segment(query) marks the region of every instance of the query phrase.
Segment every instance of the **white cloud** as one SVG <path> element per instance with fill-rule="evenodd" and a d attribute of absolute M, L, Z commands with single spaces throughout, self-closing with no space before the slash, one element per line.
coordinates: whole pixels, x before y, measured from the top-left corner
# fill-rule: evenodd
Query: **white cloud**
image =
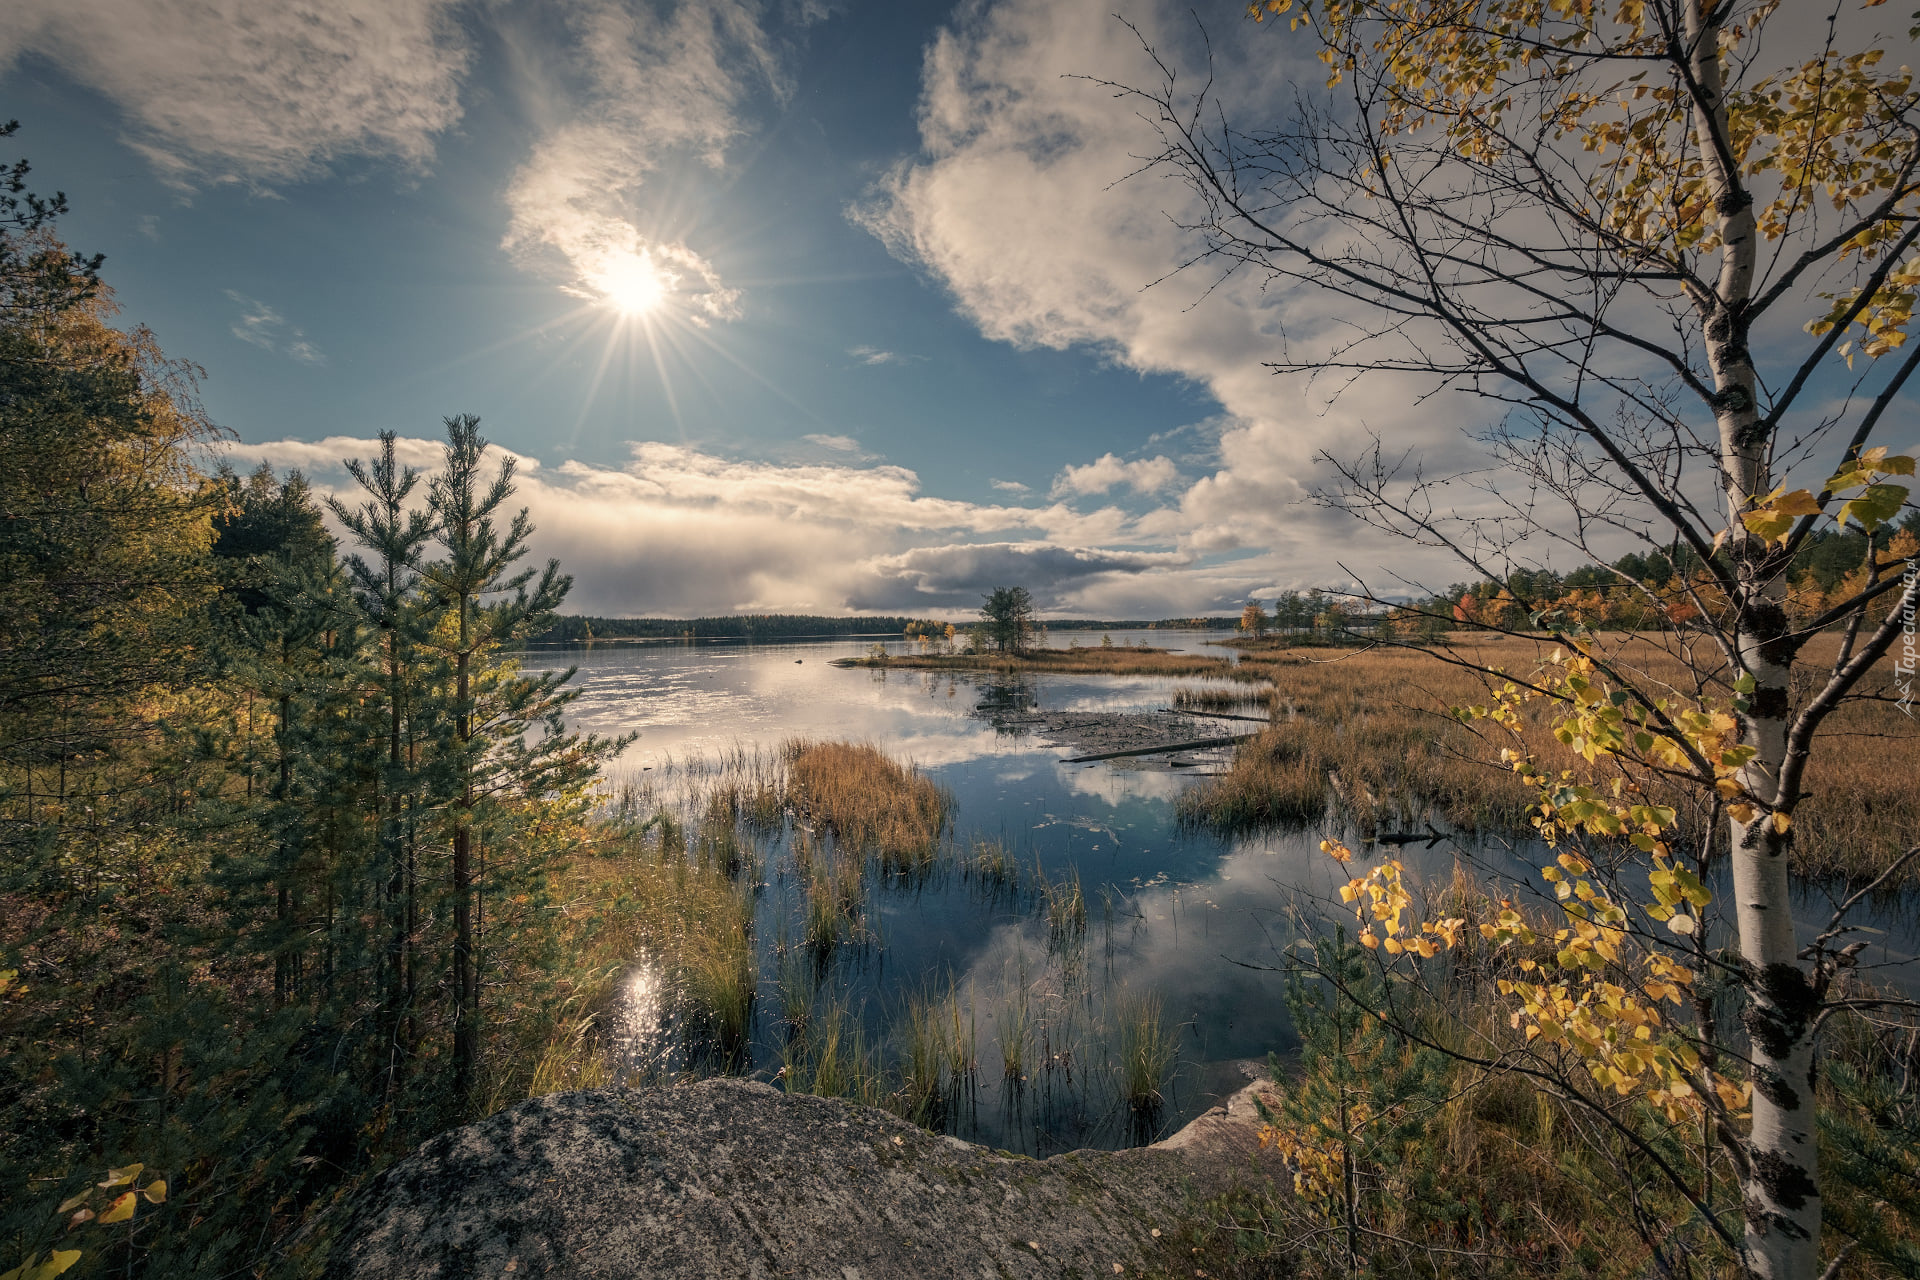
<path fill-rule="evenodd" d="M 1165 457 L 1124 464 L 1114 454 L 1060 473 L 1055 497 L 1111 492 L 1120 485 L 1167 498 L 1129 529 L 1189 551 L 1247 557 L 1206 579 L 1189 570 L 1168 600 L 1204 595 L 1200 585 L 1331 579 L 1343 557 L 1363 568 L 1388 562 L 1406 571 L 1446 572 L 1437 559 L 1309 504 L 1319 451 L 1355 452 L 1375 426 L 1392 440 L 1439 454 L 1458 447 L 1460 430 L 1484 411 L 1462 397 L 1416 406 L 1417 386 L 1393 375 L 1371 376 L 1329 404 L 1329 387 L 1267 371 L 1283 341 L 1312 342 L 1340 320 L 1246 272 L 1222 279 L 1204 267 L 1162 279 L 1198 247 L 1177 223 L 1193 214 L 1185 188 L 1149 177 L 1120 181 L 1158 148 L 1158 137 L 1110 90 L 1075 75 L 1151 85 L 1156 69 L 1106 0 L 1005 0 L 962 12 L 926 52 L 920 113 L 921 153 L 898 165 L 849 216 L 881 238 L 894 255 L 933 274 L 984 336 L 1020 347 L 1087 348 L 1126 369 L 1182 377 L 1205 389 L 1223 409 L 1201 434 L 1218 437 L 1198 478 L 1181 486 L 1176 462 Z M 1232 117 L 1255 120 L 1289 90 L 1286 46 L 1262 28 L 1213 44 L 1213 86 Z M 1208 65 L 1188 8 L 1163 0 L 1128 12 L 1154 47 L 1183 69 Z"/>
<path fill-rule="evenodd" d="M 240 318 L 229 328 L 233 335 L 243 341 L 266 350 L 285 354 L 302 363 L 321 365 L 325 363 L 325 356 L 305 335 L 302 329 L 292 325 L 272 306 L 232 290 L 225 290 L 226 296 L 240 307 Z"/>
<path fill-rule="evenodd" d="M 560 65 L 528 67 L 527 94 L 536 112 L 565 121 L 547 130 L 508 187 L 510 221 L 504 246 L 526 264 L 556 276 L 567 291 L 592 299 L 608 294 L 608 277 L 638 272 L 653 277 L 679 314 L 698 324 L 740 316 L 741 293 L 723 283 L 715 267 L 662 223 L 659 209 L 643 214 L 640 192 L 668 162 L 689 160 L 718 168 L 729 146 L 748 131 L 740 109 L 754 92 L 781 92 L 784 83 L 775 50 L 759 24 L 757 10 L 742 0 L 687 0 L 663 6 L 631 6 L 607 0 L 574 0 L 561 16 L 575 41 Z"/>
<path fill-rule="evenodd" d="M 998 490 L 1014 493 L 1026 493 L 1031 491 L 1030 486 L 1020 482 L 995 478 L 990 481 L 991 487 Z"/>
<path fill-rule="evenodd" d="M 311 177 L 341 157 L 368 155 L 421 167 L 431 159 L 436 138 L 460 118 L 459 83 L 470 61 L 467 39 L 453 16 L 456 0 L 305 0 L 268 4 L 237 0 L 14 0 L 0 29 L 0 71 L 26 52 L 44 56 L 77 81 L 106 94 L 124 113 L 127 140 L 146 155 L 164 177 L 183 185 L 195 180 L 267 182 Z"/>
<path fill-rule="evenodd" d="M 1065 468 L 1056 479 L 1052 488 L 1052 496 L 1103 494 L 1123 485 L 1141 494 L 1150 494 L 1168 488 L 1179 479 L 1177 467 L 1171 460 L 1163 456 L 1123 463 L 1115 454 L 1107 453 L 1093 463 Z"/>
<path fill-rule="evenodd" d="M 833 612 L 974 609 L 982 591 L 1011 583 L 1026 584 L 1047 609 L 1084 612 L 1107 599 L 1139 604 L 1178 587 L 1164 580 L 1130 589 L 1123 584 L 1185 572 L 1193 557 L 1160 549 L 1113 547 L 1130 535 L 1125 515 L 1109 509 L 1082 515 L 1060 505 L 1023 509 L 924 496 L 913 471 L 885 464 L 771 462 L 724 458 L 680 445 L 647 442 L 633 445 L 626 466 L 606 467 L 571 461 L 549 469 L 521 458 L 517 500 L 530 508 L 536 527 L 535 554 L 557 557 L 578 583 L 568 608 L 585 612 L 679 616 L 748 611 Z M 307 473 L 318 491 L 357 501 L 343 460 L 377 454 L 377 440 L 335 436 L 318 442 L 286 441 L 228 445 L 223 456 L 239 469 L 264 463 Z M 396 450 L 402 463 L 430 472 L 442 459 L 438 441 L 402 436 Z"/>
<path fill-rule="evenodd" d="M 845 435 L 819 434 L 808 434 L 802 437 L 804 441 L 829 450 L 842 453 L 859 454 L 863 452 L 862 447 L 856 439 Z"/>
<path fill-rule="evenodd" d="M 333 435 L 317 441 L 227 442 L 216 449 L 218 456 L 233 464 L 268 465 L 281 472 L 296 469 L 311 477 L 319 478 L 323 489 L 328 488 L 327 476 L 340 481 L 347 475 L 346 463 L 352 459 L 370 460 L 380 454 L 381 446 L 377 439 Z M 395 441 L 395 456 L 400 465 L 425 472 L 436 470 L 444 459 L 442 441 L 400 436 Z M 539 469 L 539 460 L 495 446 L 490 451 L 497 456 L 513 456 L 517 472 L 523 474 Z"/>
<path fill-rule="evenodd" d="M 857 345 L 848 349 L 847 354 L 863 364 L 871 366 L 912 363 L 922 358 L 864 345 Z"/>
<path fill-rule="evenodd" d="M 664 294 L 681 317 L 699 325 L 739 317 L 743 298 L 655 207 L 643 213 L 638 192 L 670 160 L 720 165 L 729 145 L 748 131 L 740 108 L 756 93 L 784 93 L 780 58 L 751 0 L 666 0 L 659 4 L 574 0 L 552 5 L 476 4 L 471 0 L 145 0 L 17 0 L 0 26 L 0 72 L 24 54 L 39 54 L 122 109 L 126 139 L 175 185 L 238 180 L 270 192 L 272 183 L 315 179 L 349 158 L 375 158 L 421 170 L 432 161 L 438 140 L 462 118 L 461 92 L 474 52 L 461 18 L 498 23 L 539 137 L 508 185 L 505 248 L 574 294 L 599 300 L 611 282 L 639 277 Z M 820 16 L 804 7 L 788 16 L 801 25 Z"/>

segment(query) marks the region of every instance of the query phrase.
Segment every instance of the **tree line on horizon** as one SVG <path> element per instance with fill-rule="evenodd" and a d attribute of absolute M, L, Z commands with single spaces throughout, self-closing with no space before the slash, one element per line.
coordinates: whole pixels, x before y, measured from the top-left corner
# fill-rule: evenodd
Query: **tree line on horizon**
<path fill-rule="evenodd" d="M 774 613 L 707 616 L 695 618 L 624 618 L 593 615 L 557 615 L 552 624 L 528 639 L 535 644 L 581 644 L 613 639 L 788 639 L 888 635 L 941 638 L 951 623 L 946 620 L 895 615 L 807 615 Z M 1054 630 L 1097 630 L 1222 629 L 1234 626 L 1235 620 L 1224 615 L 1146 620 L 1035 619 L 1032 624 Z"/>

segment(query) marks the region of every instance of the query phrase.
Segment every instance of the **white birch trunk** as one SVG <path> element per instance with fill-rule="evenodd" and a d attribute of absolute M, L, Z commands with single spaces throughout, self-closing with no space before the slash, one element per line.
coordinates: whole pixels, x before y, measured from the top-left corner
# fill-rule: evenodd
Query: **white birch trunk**
<path fill-rule="evenodd" d="M 1693 124 L 1723 243 L 1716 296 L 1702 305 L 1706 350 L 1717 393 L 1715 403 L 1731 551 L 1738 576 L 1736 651 L 1756 682 L 1742 725 L 1744 743 L 1757 750 L 1739 780 L 1761 806 L 1750 822 L 1730 821 L 1735 913 L 1748 997 L 1746 1016 L 1754 1089 L 1748 1172 L 1743 1184 L 1746 1266 L 1759 1280 L 1813 1280 L 1818 1275 L 1821 1226 L 1812 1047 L 1815 999 L 1808 975 L 1799 961 L 1790 908 L 1787 835 L 1775 830 L 1771 806 L 1793 804 L 1777 792 L 1785 759 L 1794 648 L 1782 602 L 1783 576 L 1765 571 L 1766 546 L 1747 532 L 1739 516 L 1769 488 L 1767 455 L 1744 314 L 1751 297 L 1757 251 L 1753 203 L 1738 175 L 1725 162 L 1719 141 L 1729 137 L 1717 24 L 1707 20 L 1713 0 L 1685 0 L 1690 69 L 1698 89 Z"/>

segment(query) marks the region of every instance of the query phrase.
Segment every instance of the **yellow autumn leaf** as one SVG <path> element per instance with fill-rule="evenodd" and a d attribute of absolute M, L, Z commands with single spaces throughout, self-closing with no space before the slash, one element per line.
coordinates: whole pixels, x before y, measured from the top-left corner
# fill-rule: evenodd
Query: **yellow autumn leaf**
<path fill-rule="evenodd" d="M 120 1168 L 109 1168 L 106 1180 L 97 1184 L 102 1190 L 131 1184 L 144 1169 L 144 1164 L 136 1163 Z"/>
<path fill-rule="evenodd" d="M 108 1225 L 128 1220 L 134 1215 L 137 1198 L 136 1193 L 130 1191 L 124 1193 L 115 1199 L 110 1207 L 97 1219 L 101 1225 Z"/>
<path fill-rule="evenodd" d="M 54 1250 L 45 1262 L 39 1262 L 37 1254 L 30 1256 L 25 1264 L 0 1274 L 0 1280 L 52 1280 L 72 1267 L 81 1257 L 81 1250 Z"/>

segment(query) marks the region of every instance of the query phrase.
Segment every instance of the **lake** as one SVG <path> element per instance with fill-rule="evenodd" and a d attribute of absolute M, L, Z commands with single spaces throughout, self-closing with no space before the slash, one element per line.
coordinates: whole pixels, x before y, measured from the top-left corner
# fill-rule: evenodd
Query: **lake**
<path fill-rule="evenodd" d="M 529 665 L 578 664 L 581 695 L 570 717 L 576 729 L 641 735 L 610 771 L 611 781 L 645 787 L 667 802 L 727 753 L 774 753 L 790 737 L 870 743 L 914 765 L 954 797 L 951 846 L 964 854 L 980 838 L 1000 842 L 1022 866 L 1019 885 L 990 881 L 954 865 L 914 881 L 876 881 L 868 905 L 870 942 L 837 950 L 824 968 L 799 975 L 791 945 L 803 899 L 779 840 L 768 851 L 756 909 L 760 991 L 748 1059 L 735 1068 L 767 1080 L 780 1072 L 791 988 L 842 1013 L 878 1057 L 911 1053 L 916 1013 L 942 1009 L 979 1072 L 949 1086 L 933 1120 L 957 1136 L 1037 1156 L 1084 1146 L 1115 1147 L 1164 1135 L 1230 1094 L 1295 1045 L 1284 1006 L 1283 950 L 1337 915 L 1338 866 L 1317 849 L 1321 831 L 1225 837 L 1179 826 L 1173 801 L 1210 767 L 1154 772 L 1131 760 L 1067 764 L 1071 752 L 995 726 L 996 713 L 1009 705 L 1055 711 L 1152 711 L 1170 706 L 1176 690 L 1206 684 L 1193 678 L 1049 677 L 1022 680 L 942 672 L 833 668 L 832 659 L 869 654 L 872 638 L 754 644 L 716 642 L 619 644 L 536 652 Z M 644 1079 L 694 1067 L 658 979 L 638 957 L 620 1013 L 629 1069 Z M 1157 1109 L 1130 1108 L 1122 1065 L 1143 1009 L 1155 1006 L 1176 1053 Z M 1880 962 L 1910 960 L 1917 944 L 1912 894 L 1874 912 Z M 1062 935 L 1039 888 L 1078 877 L 1085 928 Z M 1221 632 L 1112 632 L 1111 641 L 1208 653 Z M 1539 847 L 1478 844 L 1476 858 L 1523 878 L 1543 861 Z M 1400 854 L 1415 875 L 1448 876 L 1459 852 L 1446 842 Z M 1825 923 L 1828 896 L 1809 890 L 1801 907 L 1808 922 Z M 1100 632 L 1055 634 L 1053 644 L 1100 644 Z M 1021 1071 L 1003 1073 L 1004 1045 L 1019 1042 Z"/>

